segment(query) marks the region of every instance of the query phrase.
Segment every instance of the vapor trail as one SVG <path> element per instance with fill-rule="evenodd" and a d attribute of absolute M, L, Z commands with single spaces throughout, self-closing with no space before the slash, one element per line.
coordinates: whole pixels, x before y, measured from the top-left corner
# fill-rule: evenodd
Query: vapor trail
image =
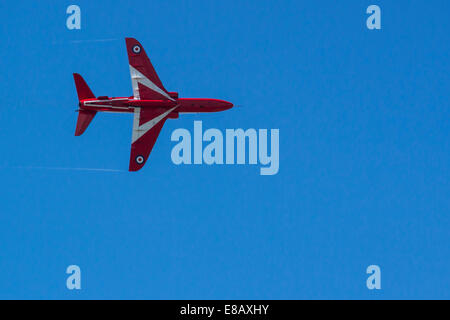
<path fill-rule="evenodd" d="M 73 43 L 77 43 L 92 42 L 105 42 L 116 41 L 120 39 L 111 38 L 109 39 L 99 39 L 83 40 L 70 40 L 69 42 Z"/>
<path fill-rule="evenodd" d="M 34 166 L 16 166 L 11 168 L 20 169 L 32 169 L 53 170 L 61 170 L 82 171 L 89 171 L 108 172 L 126 172 L 123 170 L 114 169 L 96 168 L 87 168 L 67 167 L 54 167 Z"/>
<path fill-rule="evenodd" d="M 117 41 L 121 39 L 111 38 L 108 38 L 104 39 L 94 39 L 78 40 L 60 41 L 62 42 L 55 41 L 51 43 L 54 44 L 58 44 L 71 43 L 75 44 L 82 43 L 89 43 L 102 42 L 106 42 Z"/>

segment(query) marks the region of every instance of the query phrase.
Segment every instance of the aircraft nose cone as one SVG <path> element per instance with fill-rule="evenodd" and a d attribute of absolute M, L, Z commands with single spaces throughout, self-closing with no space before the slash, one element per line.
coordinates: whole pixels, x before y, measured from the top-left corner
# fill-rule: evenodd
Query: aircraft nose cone
<path fill-rule="evenodd" d="M 223 101 L 222 104 L 222 108 L 225 110 L 227 110 L 233 107 L 233 104 L 229 102 L 225 101 Z"/>

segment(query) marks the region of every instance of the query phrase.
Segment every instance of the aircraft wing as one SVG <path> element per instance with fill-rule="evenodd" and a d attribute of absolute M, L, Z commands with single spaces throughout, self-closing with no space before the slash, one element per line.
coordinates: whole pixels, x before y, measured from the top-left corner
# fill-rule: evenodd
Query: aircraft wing
<path fill-rule="evenodd" d="M 170 109 L 150 108 L 134 108 L 134 115 L 131 150 L 129 167 L 129 171 L 139 171 L 144 165 L 168 116 L 176 107 L 176 106 Z"/>
<path fill-rule="evenodd" d="M 132 80 L 133 94 L 135 99 L 148 100 L 170 100 L 175 101 L 170 96 L 160 80 L 145 51 L 141 44 L 135 38 L 126 38 L 126 44 L 129 63 L 131 80 Z"/>

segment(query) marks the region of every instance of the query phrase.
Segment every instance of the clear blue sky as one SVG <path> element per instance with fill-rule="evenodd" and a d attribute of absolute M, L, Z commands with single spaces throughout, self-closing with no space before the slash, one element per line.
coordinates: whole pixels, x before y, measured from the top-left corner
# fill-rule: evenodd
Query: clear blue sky
<path fill-rule="evenodd" d="M 293 1 L 132 1 L 76 1 L 82 12 L 82 29 L 70 32 L 66 27 L 66 9 L 71 1 L 3 2 L 0 11 L 1 58 L 0 167 L 0 298 L 88 298 L 209 299 L 450 298 L 450 226 L 449 31 L 449 1 Z M 132 115 L 99 114 L 82 137 L 74 137 L 77 100 L 71 73 L 80 72 L 97 95 L 127 96 L 132 94 L 124 38 L 136 37 L 143 44 L 166 88 L 186 97 L 209 97 L 227 100 L 243 107 L 211 115 L 187 115 L 175 120 L 168 120 L 144 169 L 137 173 L 127 173 L 131 139 Z M 260 176 L 258 165 L 175 166 L 171 161 L 171 132 L 177 128 L 193 129 L 193 120 L 203 120 L 204 128 L 280 128 L 280 172 L 274 176 Z M 67 291 L 65 270 L 70 263 L 82 267 L 82 291 Z M 366 27 L 366 7 L 377 3 L 382 9 L 382 30 L 370 32 Z M 382 267 L 382 291 L 371 291 L 366 288 L 366 268 L 373 263 Z M 98 172 L 44 169 L 40 167 L 89 168 L 118 169 L 124 172 Z M 77 40 L 118 39 L 110 42 L 77 42 Z"/>

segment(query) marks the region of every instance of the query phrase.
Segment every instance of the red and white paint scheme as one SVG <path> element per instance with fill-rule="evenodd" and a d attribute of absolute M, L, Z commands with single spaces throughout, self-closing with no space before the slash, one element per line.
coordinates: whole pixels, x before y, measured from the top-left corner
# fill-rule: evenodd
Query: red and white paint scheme
<path fill-rule="evenodd" d="M 169 92 L 165 89 L 153 67 L 142 45 L 136 40 L 132 38 L 126 38 L 126 42 L 133 92 L 133 97 L 118 97 L 112 98 L 105 96 L 95 97 L 83 78 L 77 73 L 73 74 L 79 100 L 78 118 L 76 127 L 75 136 L 81 135 L 87 128 L 97 112 L 121 112 L 134 113 L 131 150 L 129 166 L 129 171 L 138 171 L 144 166 L 166 119 L 177 119 L 180 113 L 198 113 L 223 111 L 233 107 L 232 103 L 216 99 L 194 98 L 178 98 L 178 92 Z"/>

